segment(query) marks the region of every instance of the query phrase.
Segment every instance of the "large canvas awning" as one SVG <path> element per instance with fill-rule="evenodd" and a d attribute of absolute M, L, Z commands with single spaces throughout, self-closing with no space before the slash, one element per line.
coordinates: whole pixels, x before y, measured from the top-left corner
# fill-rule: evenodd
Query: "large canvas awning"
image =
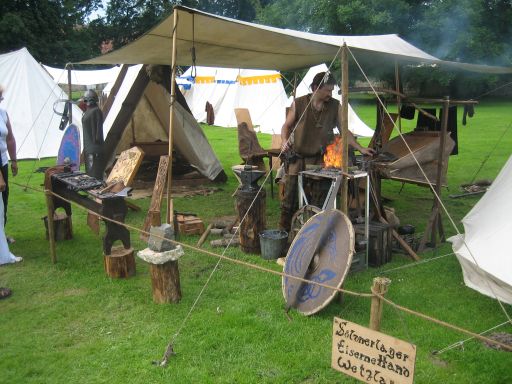
<path fill-rule="evenodd" d="M 436 64 L 448 67 L 486 73 L 512 73 L 512 68 L 450 62 L 443 61 L 417 48 L 396 35 L 350 36 L 323 35 L 271 27 L 223 17 L 181 6 L 176 6 L 172 14 L 137 40 L 119 49 L 104 55 L 82 62 L 82 64 L 152 64 L 171 65 L 171 60 L 174 13 L 177 14 L 176 40 L 177 58 L 177 65 L 193 65 L 191 49 L 195 49 L 197 65 L 232 68 L 270 69 L 283 71 L 300 69 L 331 61 L 338 55 L 340 48 L 345 42 L 353 55 L 362 63 L 379 63 L 379 66 L 398 63 L 407 64 Z"/>

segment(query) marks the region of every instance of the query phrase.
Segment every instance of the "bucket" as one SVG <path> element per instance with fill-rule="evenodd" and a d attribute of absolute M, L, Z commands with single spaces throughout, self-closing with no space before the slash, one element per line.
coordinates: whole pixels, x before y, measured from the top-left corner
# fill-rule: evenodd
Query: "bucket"
<path fill-rule="evenodd" d="M 264 230 L 259 235 L 260 240 L 261 254 L 262 258 L 268 260 L 272 259 L 276 259 L 280 257 L 285 249 L 287 243 L 288 235 L 287 231 L 277 230 Z"/>

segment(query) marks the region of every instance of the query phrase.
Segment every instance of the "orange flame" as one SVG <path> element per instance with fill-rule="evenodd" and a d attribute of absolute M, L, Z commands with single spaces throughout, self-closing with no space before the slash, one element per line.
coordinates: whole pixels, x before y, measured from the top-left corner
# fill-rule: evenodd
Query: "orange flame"
<path fill-rule="evenodd" d="M 333 142 L 326 147 L 326 151 L 323 158 L 325 168 L 329 167 L 340 168 L 342 167 L 342 144 L 340 136 L 336 136 Z"/>

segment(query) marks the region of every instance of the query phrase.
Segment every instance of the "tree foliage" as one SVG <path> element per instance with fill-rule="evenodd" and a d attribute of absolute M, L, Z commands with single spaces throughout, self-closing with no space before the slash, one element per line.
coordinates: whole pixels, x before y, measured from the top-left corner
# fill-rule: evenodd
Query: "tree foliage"
<path fill-rule="evenodd" d="M 86 28 L 82 27 L 88 15 L 100 6 L 102 0 L 13 0 L 5 1 L 0 1 L 0 34 L 5 37 L 0 41 L 0 50 L 4 52 L 26 47 L 39 60 L 51 65 L 58 65 L 64 62 L 78 60 L 90 56 L 94 50 L 91 44 L 92 40 Z"/>
<path fill-rule="evenodd" d="M 427 52 L 442 59 L 498 65 L 512 66 L 512 0 L 428 0 L 420 2 L 413 0 L 175 0 L 4 0 L 0 2 L 0 34 L 10 37 L 0 40 L 0 53 L 26 46 L 37 59 L 47 64 L 61 66 L 70 61 L 75 62 L 100 54 L 102 42 L 111 41 L 115 49 L 137 38 L 171 13 L 174 5 L 179 4 L 223 16 L 246 21 L 255 21 L 267 25 L 325 34 L 352 35 L 383 34 L 395 33 Z M 436 74 L 445 86 L 469 81 L 461 74 Z M 104 13 L 99 17 L 92 17 L 93 13 L 104 6 Z"/>

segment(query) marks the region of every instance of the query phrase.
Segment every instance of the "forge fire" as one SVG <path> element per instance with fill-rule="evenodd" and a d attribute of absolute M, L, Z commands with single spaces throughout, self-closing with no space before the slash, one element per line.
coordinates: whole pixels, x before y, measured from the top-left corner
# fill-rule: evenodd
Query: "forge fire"
<path fill-rule="evenodd" d="M 325 168 L 342 168 L 342 141 L 340 136 L 336 136 L 333 142 L 326 147 L 326 151 L 323 158 Z"/>

